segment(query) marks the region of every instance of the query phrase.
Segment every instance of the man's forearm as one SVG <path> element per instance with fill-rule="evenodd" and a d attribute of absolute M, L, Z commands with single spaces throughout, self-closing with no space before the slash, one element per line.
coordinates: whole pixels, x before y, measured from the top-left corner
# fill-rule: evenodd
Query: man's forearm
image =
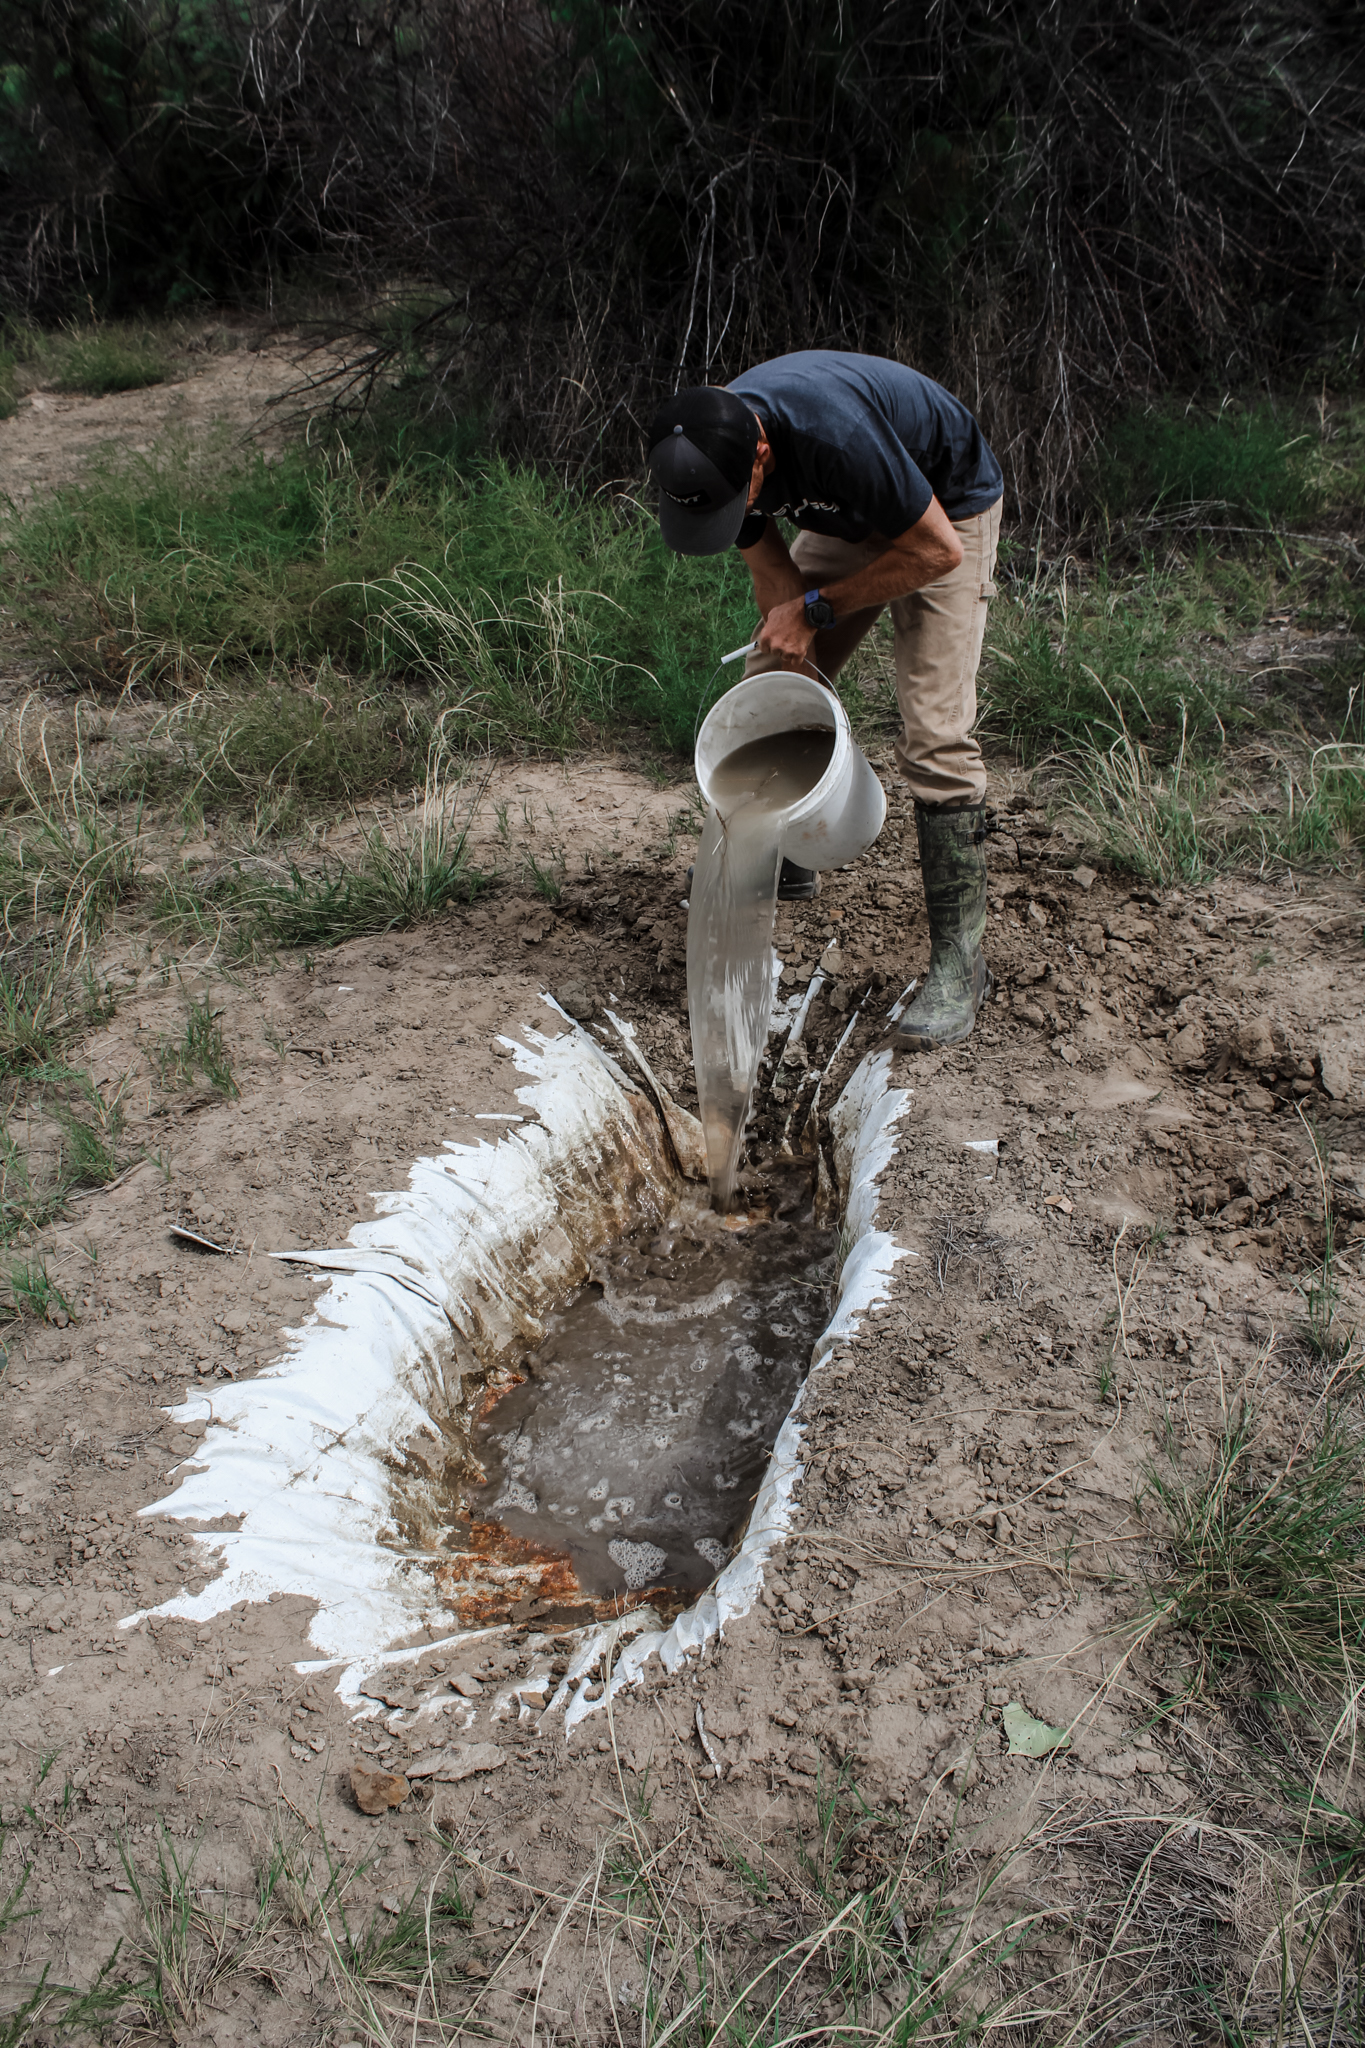
<path fill-rule="evenodd" d="M 761 615 L 765 619 L 773 608 L 803 595 L 805 587 L 799 570 L 793 561 L 774 520 L 769 519 L 762 536 L 755 546 L 740 551 L 750 573 L 756 602 Z"/>
<path fill-rule="evenodd" d="M 935 582 L 958 567 L 963 557 L 961 542 L 936 499 L 922 519 L 897 539 L 886 544 L 884 551 L 862 569 L 821 587 L 822 594 L 833 606 L 837 618 L 891 602 Z"/>
<path fill-rule="evenodd" d="M 874 560 L 853 574 L 819 586 L 822 596 L 833 605 L 836 621 L 872 609 L 927 586 L 957 568 L 964 557 L 961 542 L 936 498 L 916 525 L 887 545 Z M 760 589 L 759 575 L 751 569 L 763 619 L 756 641 L 763 652 L 779 656 L 794 668 L 809 670 L 813 629 L 807 624 L 802 600 L 805 593 L 802 577 L 779 540 L 774 541 L 792 580 L 779 587 L 780 562 L 770 551 L 773 544 L 771 521 L 759 547 L 744 552 L 746 561 L 763 554 L 764 587 Z M 768 583 L 768 563 L 772 563 L 772 583 Z"/>

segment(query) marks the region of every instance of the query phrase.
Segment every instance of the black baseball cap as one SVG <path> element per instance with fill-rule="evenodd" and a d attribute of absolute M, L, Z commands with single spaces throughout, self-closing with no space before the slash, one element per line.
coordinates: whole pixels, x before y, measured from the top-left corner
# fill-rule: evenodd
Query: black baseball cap
<path fill-rule="evenodd" d="M 707 386 L 679 392 L 657 410 L 649 430 L 648 465 L 660 492 L 659 515 L 663 540 L 681 555 L 704 556 L 721 552 L 735 542 L 747 512 L 748 493 L 759 434 L 758 417 L 740 398 L 724 388 Z"/>

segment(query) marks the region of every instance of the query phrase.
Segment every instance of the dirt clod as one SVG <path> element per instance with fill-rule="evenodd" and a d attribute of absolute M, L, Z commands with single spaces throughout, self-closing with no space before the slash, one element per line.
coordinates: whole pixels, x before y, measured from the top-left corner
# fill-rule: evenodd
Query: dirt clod
<path fill-rule="evenodd" d="M 372 1816 L 381 1815 L 392 1807 L 400 1806 L 410 1796 L 410 1788 L 407 1778 L 401 1775 L 354 1764 L 351 1770 L 351 1786 L 357 1805 L 362 1813 Z"/>

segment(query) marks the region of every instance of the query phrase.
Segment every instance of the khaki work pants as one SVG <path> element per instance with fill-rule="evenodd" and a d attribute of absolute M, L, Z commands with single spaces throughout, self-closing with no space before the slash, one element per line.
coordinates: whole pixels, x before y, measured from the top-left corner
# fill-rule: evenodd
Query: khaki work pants
<path fill-rule="evenodd" d="M 891 603 L 897 694 L 904 732 L 895 747 L 896 761 L 916 800 L 926 805 L 956 808 L 981 803 L 986 793 L 986 769 L 972 729 L 977 712 L 976 679 L 982 649 L 988 601 L 992 595 L 1001 517 L 1000 502 L 981 514 L 953 523 L 964 550 L 961 565 L 942 579 Z M 875 540 L 856 542 L 802 530 L 790 551 L 809 589 L 857 572 L 884 552 L 885 543 Z M 819 671 L 831 681 L 878 619 L 881 605 L 851 614 L 816 634 L 810 657 Z M 746 661 L 745 677 L 780 669 L 779 658 L 755 653 Z"/>

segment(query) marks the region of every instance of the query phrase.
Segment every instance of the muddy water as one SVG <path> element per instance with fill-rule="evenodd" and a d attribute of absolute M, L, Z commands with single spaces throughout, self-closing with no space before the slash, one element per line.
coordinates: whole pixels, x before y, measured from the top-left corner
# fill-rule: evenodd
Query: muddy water
<path fill-rule="evenodd" d="M 778 1429 L 806 1372 L 814 1342 L 827 1317 L 834 1236 L 812 1224 L 808 1195 L 797 1214 L 735 1232 L 704 1208 L 679 1209 L 664 1230 L 616 1245 L 575 1299 L 551 1321 L 551 1335 L 530 1364 L 531 1376 L 496 1403 L 479 1427 L 473 1446 L 488 1475 L 488 1486 L 468 1498 L 475 1518 L 494 1520 L 513 1535 L 568 1556 L 579 1587 L 591 1598 L 661 1584 L 682 1592 L 701 1589 L 716 1575 L 747 1516 Z"/>
<path fill-rule="evenodd" d="M 689 1008 L 700 1117 L 705 1135 L 712 1206 L 723 1215 L 733 1202 L 745 1122 L 767 1030 L 772 997 L 771 940 L 783 840 L 789 807 L 814 788 L 828 768 L 834 745 L 833 729 L 822 727 L 780 733 L 737 749 L 719 763 L 711 779 L 716 800 L 705 821 L 690 893 L 687 964 Z"/>

